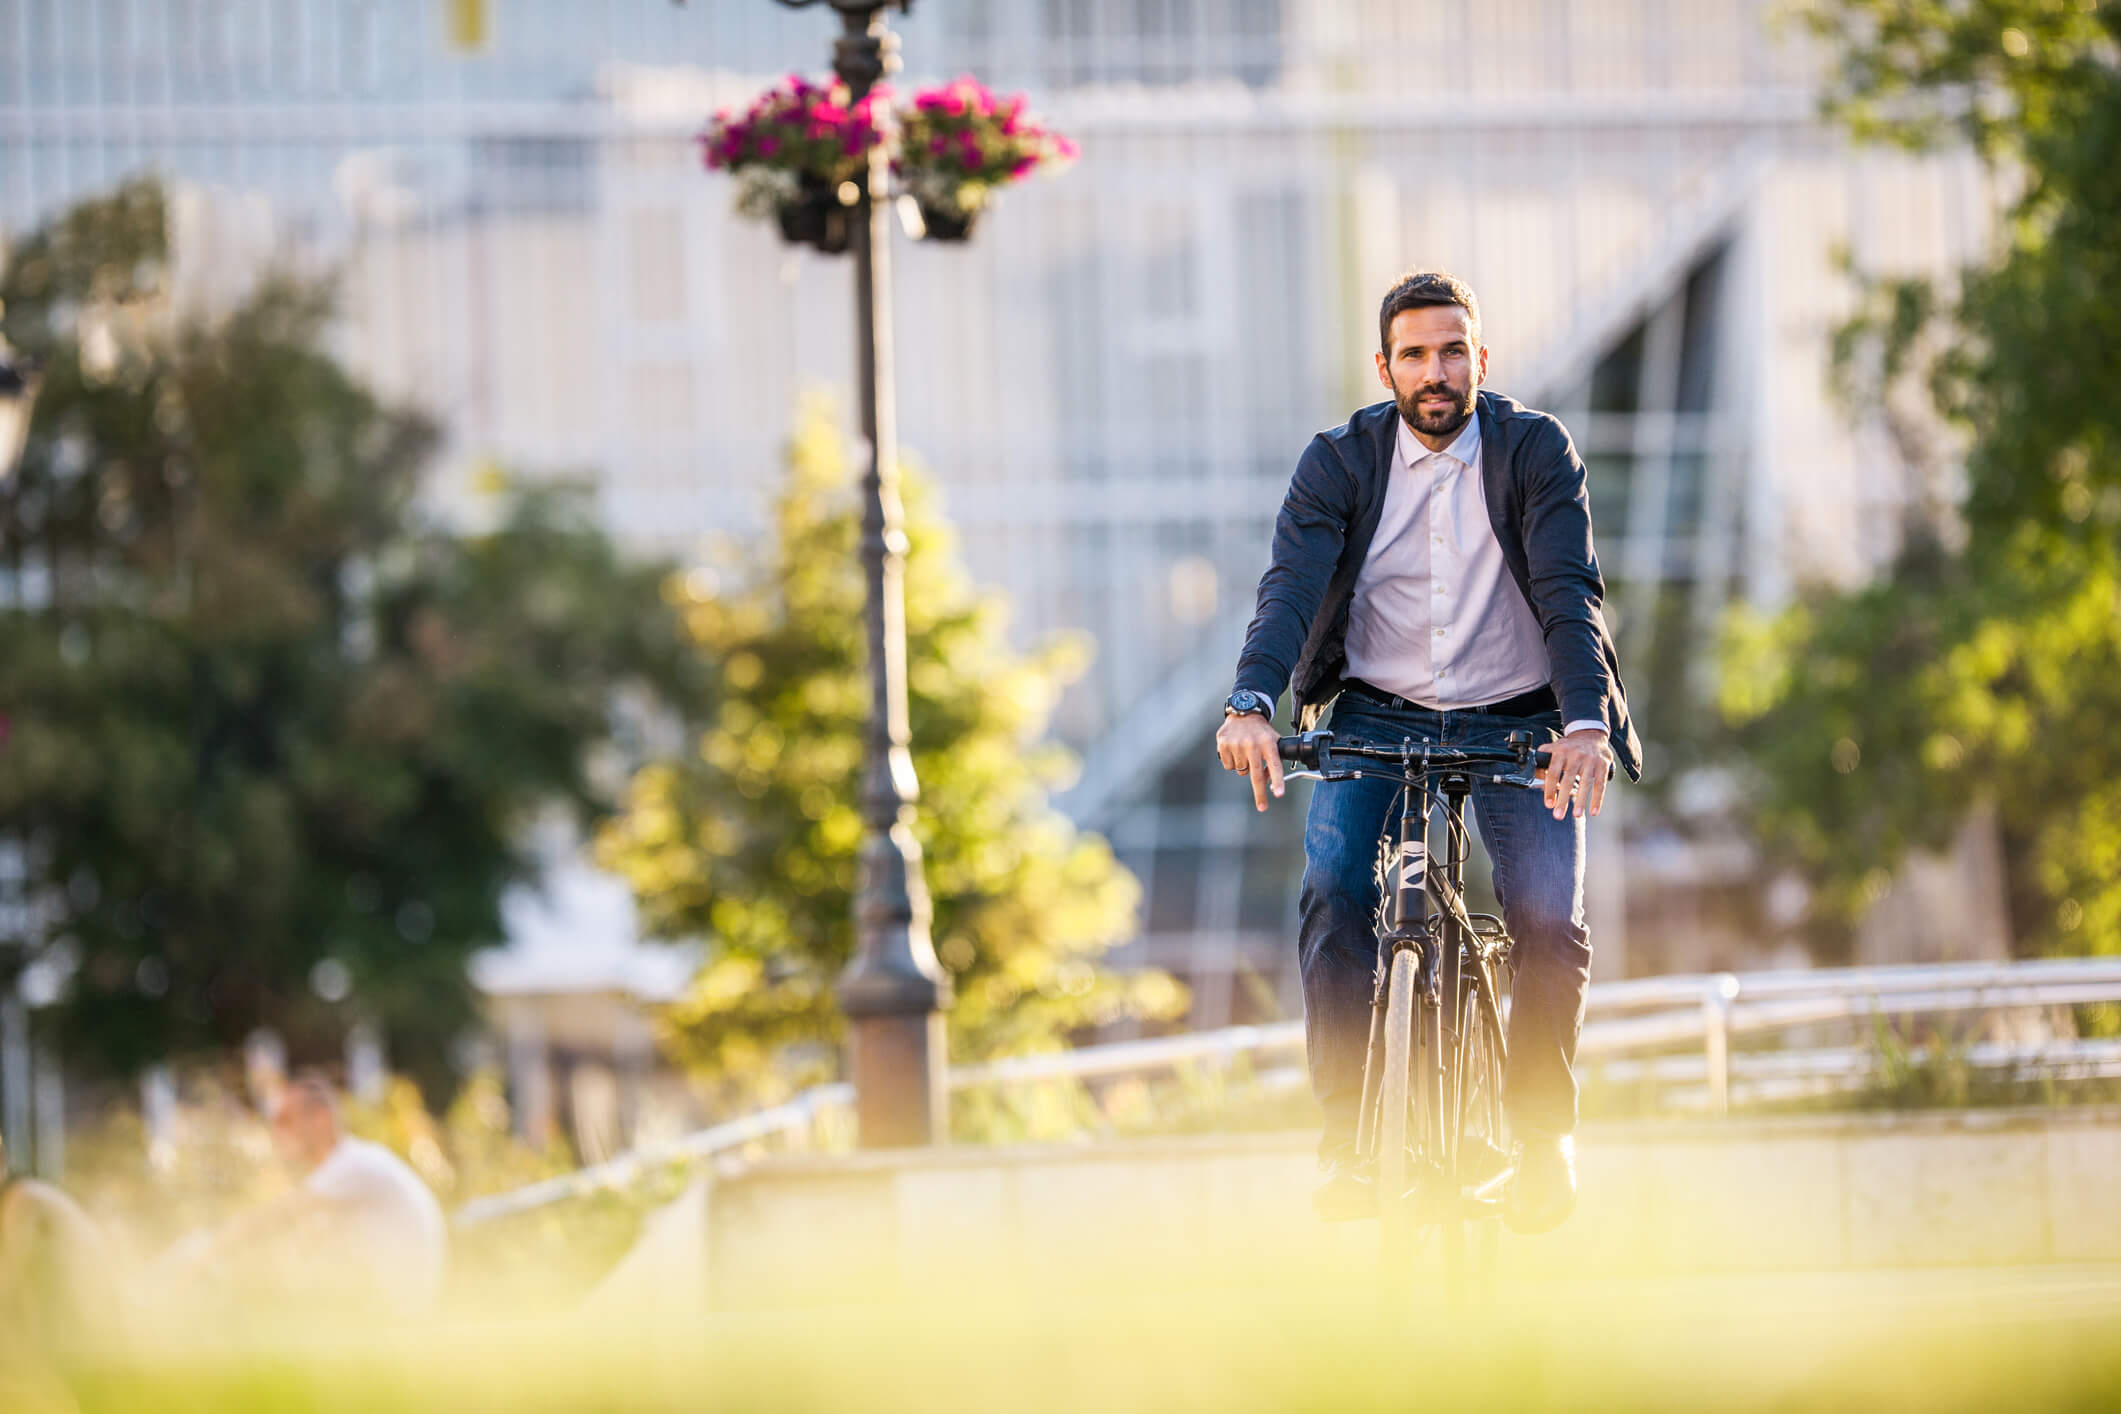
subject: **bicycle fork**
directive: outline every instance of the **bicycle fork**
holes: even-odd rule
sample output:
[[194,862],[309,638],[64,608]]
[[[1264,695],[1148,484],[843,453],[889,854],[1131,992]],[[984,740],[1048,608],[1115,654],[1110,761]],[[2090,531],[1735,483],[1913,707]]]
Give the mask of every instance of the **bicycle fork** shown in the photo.
[[[1401,810],[1395,847],[1389,927],[1379,943],[1373,977],[1373,1004],[1365,1056],[1363,1089],[1358,1118],[1357,1153],[1374,1156],[1377,1144],[1378,1110],[1383,1064],[1383,1031],[1392,961],[1396,951],[1409,946],[1417,949],[1416,988],[1417,1030],[1424,1003],[1433,1002],[1437,984],[1435,950],[1427,946],[1427,820],[1429,803],[1427,790],[1408,786],[1401,790]],[[1429,1113],[1436,1114],[1438,1097],[1430,1097]]]

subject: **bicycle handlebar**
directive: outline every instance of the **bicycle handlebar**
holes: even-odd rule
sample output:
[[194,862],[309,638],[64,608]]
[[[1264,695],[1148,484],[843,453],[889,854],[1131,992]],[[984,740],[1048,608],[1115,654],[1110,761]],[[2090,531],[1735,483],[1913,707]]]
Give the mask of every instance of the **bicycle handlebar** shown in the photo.
[[1278,750],[1283,759],[1308,770],[1331,771],[1336,757],[1399,766],[1410,773],[1425,775],[1434,771],[1469,765],[1496,765],[1544,768],[1551,761],[1547,748],[1534,748],[1530,731],[1512,731],[1510,748],[1459,748],[1428,745],[1375,746],[1356,741],[1338,742],[1330,731],[1319,730],[1278,739]]

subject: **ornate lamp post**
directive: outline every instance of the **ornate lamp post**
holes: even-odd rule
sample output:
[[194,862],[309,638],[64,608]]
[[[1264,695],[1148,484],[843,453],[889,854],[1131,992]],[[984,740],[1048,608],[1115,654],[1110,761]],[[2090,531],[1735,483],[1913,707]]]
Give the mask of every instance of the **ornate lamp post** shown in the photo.
[[[881,146],[871,151],[849,214],[849,247],[856,275],[857,378],[863,434],[867,444],[860,550],[867,586],[865,621],[871,696],[861,803],[866,828],[855,904],[856,954],[837,991],[850,1025],[850,1060],[861,1144],[873,1147],[922,1145],[947,1138],[943,1009],[950,1002],[948,980],[936,960],[930,936],[930,906],[911,820],[918,787],[909,749],[903,571],[906,544],[898,486],[890,294],[888,156]],[[842,18],[843,30],[834,47],[834,71],[856,103],[897,66],[896,39],[886,27],[885,11],[910,9],[911,0],[776,0],[790,9],[825,3]]]

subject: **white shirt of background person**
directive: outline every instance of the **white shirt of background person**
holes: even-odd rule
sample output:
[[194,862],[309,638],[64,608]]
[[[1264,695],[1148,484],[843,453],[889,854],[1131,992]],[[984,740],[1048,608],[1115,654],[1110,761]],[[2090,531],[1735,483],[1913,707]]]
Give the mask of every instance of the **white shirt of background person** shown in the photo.
[[446,1220],[433,1194],[404,1161],[384,1146],[348,1135],[342,1136],[326,1158],[303,1181],[303,1190],[327,1203],[344,1226],[354,1254],[368,1263],[376,1293],[399,1314],[419,1314],[432,1308],[439,1296],[446,1268],[448,1241]]

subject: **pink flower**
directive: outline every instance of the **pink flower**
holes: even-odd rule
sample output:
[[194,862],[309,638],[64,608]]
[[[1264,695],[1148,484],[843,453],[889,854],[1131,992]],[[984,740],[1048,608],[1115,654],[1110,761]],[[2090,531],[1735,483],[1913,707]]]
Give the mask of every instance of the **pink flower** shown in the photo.
[[984,156],[979,147],[974,144],[965,147],[961,154],[961,160],[963,165],[968,171],[975,170],[985,161]]
[[1052,136],[1053,151],[1060,160],[1072,161],[1080,157],[1080,148],[1075,142],[1064,136],[1056,134]]
[[943,95],[934,91],[927,91],[916,96],[915,105],[920,112],[933,112],[941,110],[945,106]]
[[843,155],[851,158],[860,156],[864,151],[865,143],[861,135],[857,133],[849,133],[843,138],[842,145]]
[[930,140],[929,151],[935,155],[943,155],[948,149],[949,143],[943,136],[938,136]]
[[762,158],[770,158],[777,153],[781,145],[780,140],[772,136],[766,136],[759,139],[756,145],[758,154]]
[[835,103],[827,102],[815,106],[811,110],[811,116],[814,121],[835,124],[846,120],[849,115],[847,109]]
[[1028,175],[1037,167],[1039,158],[1033,156],[1026,156],[1015,163],[1010,171],[1011,180],[1020,179]]

